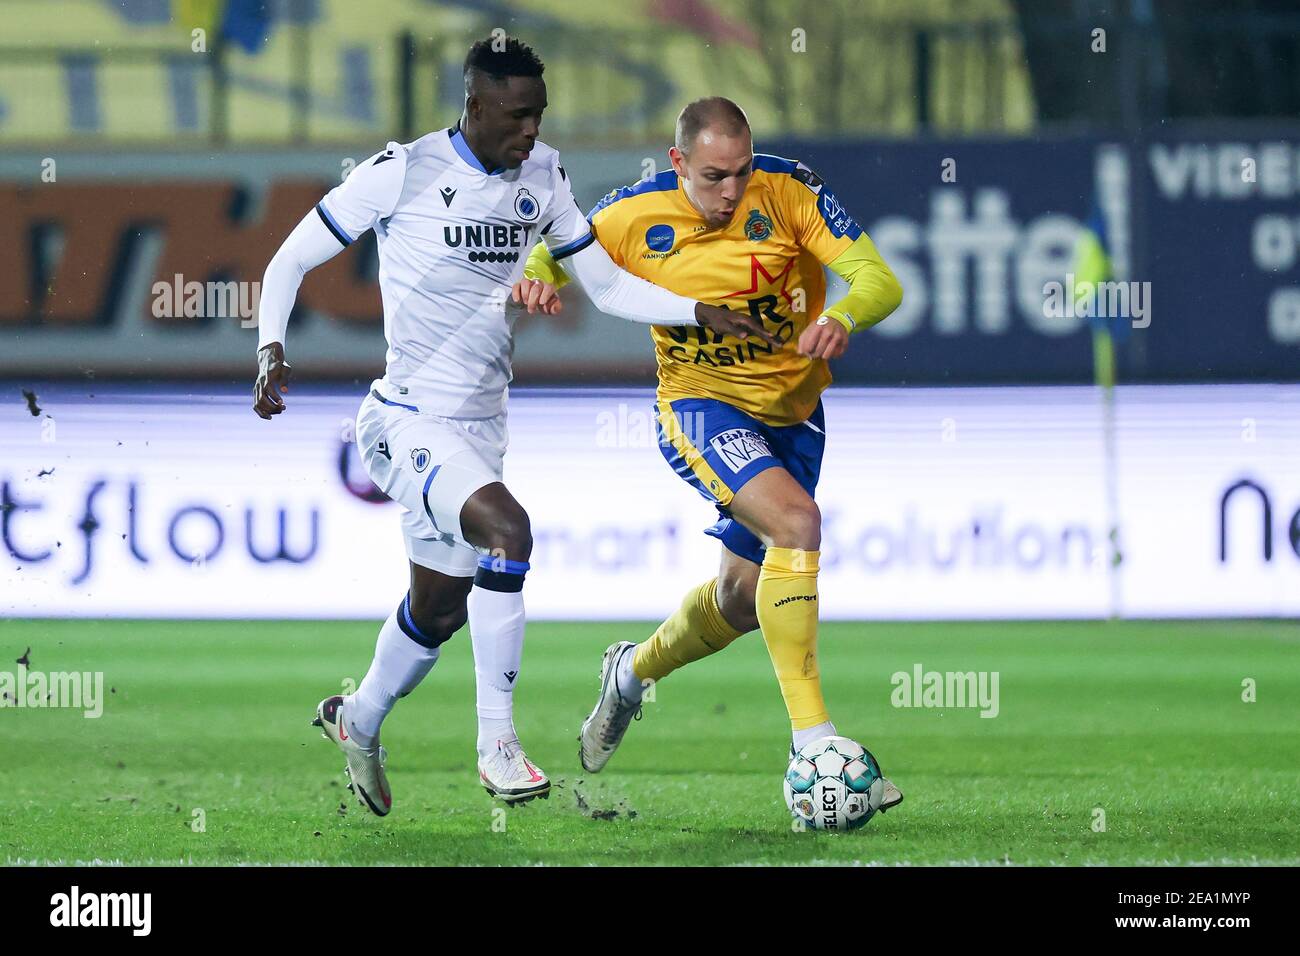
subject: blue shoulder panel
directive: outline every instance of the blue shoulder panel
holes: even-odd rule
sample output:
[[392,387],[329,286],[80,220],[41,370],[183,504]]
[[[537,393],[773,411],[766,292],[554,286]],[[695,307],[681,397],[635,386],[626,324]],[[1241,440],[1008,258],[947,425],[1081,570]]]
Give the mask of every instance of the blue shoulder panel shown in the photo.
[[798,165],[797,161],[768,154],[761,154],[755,153],[753,160],[753,168],[758,171],[792,174]]
[[589,212],[586,217],[589,221],[601,210],[625,198],[650,192],[676,190],[678,185],[678,177],[674,170],[669,169],[648,180],[643,180],[633,185],[612,191],[600,200]]
[[754,154],[754,169],[777,174],[787,174],[807,186],[817,198],[817,208],[828,229],[837,238],[847,236],[855,241],[862,233],[861,228],[819,176],[806,166],[801,167],[797,161],[766,154]]

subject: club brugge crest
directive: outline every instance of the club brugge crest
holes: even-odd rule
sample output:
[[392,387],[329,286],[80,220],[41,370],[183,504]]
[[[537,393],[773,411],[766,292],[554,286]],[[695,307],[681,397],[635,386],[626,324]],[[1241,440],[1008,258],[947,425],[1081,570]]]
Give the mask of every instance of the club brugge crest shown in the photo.
[[527,222],[535,221],[540,213],[540,206],[537,200],[530,193],[527,188],[521,187],[515,199],[515,212],[520,219]]
[[747,239],[751,241],[763,241],[771,236],[773,228],[772,220],[757,209],[751,209],[745,224],[745,234]]
[[411,451],[411,457],[413,465],[417,473],[423,472],[429,465],[431,458],[429,450],[424,448],[416,448]]

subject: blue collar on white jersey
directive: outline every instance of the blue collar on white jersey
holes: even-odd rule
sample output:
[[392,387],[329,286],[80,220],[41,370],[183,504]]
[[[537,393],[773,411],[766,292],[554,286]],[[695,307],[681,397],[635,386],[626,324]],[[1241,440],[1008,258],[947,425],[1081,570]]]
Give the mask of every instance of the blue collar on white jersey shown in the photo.
[[500,167],[489,172],[478,159],[465,141],[463,133],[458,125],[449,129],[450,140],[458,155],[471,167],[487,175],[497,175],[505,171],[505,167]]

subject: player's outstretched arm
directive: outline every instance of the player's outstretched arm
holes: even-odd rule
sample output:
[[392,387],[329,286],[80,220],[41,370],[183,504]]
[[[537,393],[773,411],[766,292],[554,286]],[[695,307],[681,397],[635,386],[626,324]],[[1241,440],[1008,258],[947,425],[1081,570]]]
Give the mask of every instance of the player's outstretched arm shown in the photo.
[[592,242],[565,258],[565,270],[574,277],[601,311],[638,323],[679,326],[700,325],[713,331],[745,339],[752,334],[779,349],[784,344],[764,329],[759,321],[750,316],[677,295],[619,268],[599,242]]
[[345,248],[314,208],[299,223],[271,260],[263,277],[258,315],[259,329],[258,373],[254,388],[254,411],[265,420],[284,411],[285,405],[280,392],[288,388],[291,368],[285,360],[284,342],[288,322],[302,279],[309,270],[326,261]]
[[536,253],[529,258],[524,275],[539,278],[557,288],[562,284],[558,277],[565,273],[577,280],[596,306],[603,312],[638,323],[671,326],[703,326],[717,333],[734,335],[742,340],[753,334],[778,349],[784,344],[762,327],[761,321],[719,306],[710,305],[677,295],[623,270],[614,261],[576,204],[567,175],[556,159],[555,192],[551,209],[553,217],[542,231],[548,251],[544,256]]

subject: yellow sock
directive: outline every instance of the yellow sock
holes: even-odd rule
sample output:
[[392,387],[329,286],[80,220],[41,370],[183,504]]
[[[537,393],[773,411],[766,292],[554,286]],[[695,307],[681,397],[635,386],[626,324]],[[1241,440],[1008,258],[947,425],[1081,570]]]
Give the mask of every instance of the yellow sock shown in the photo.
[[756,609],[759,622],[794,730],[806,729],[829,720],[822,693],[816,653],[818,616],[817,583],[819,551],[768,547],[756,588]]
[[650,639],[637,646],[633,662],[633,670],[638,679],[658,681],[679,667],[712,654],[726,647],[741,634],[727,623],[719,608],[717,598],[717,579],[715,578],[689,591],[678,610],[659,627]]

